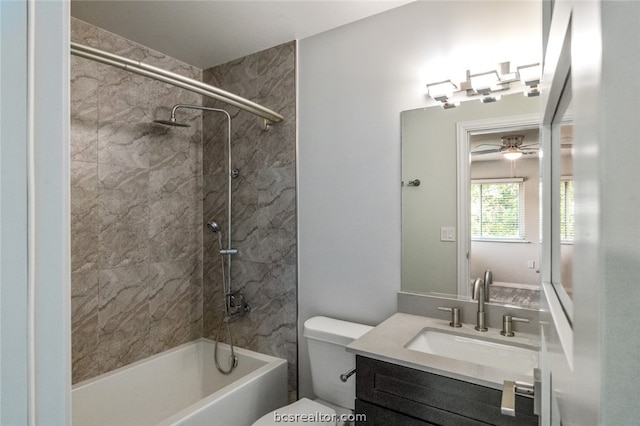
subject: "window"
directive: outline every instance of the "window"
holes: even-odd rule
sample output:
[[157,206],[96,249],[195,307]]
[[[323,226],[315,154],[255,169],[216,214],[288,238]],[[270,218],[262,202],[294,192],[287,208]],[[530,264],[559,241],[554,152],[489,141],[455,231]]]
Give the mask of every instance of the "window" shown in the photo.
[[561,241],[566,242],[571,242],[574,238],[574,196],[573,181],[571,177],[562,177],[560,191],[560,223]]
[[484,179],[471,181],[471,235],[473,239],[502,239],[520,240],[524,239],[524,191],[522,177],[512,179]]

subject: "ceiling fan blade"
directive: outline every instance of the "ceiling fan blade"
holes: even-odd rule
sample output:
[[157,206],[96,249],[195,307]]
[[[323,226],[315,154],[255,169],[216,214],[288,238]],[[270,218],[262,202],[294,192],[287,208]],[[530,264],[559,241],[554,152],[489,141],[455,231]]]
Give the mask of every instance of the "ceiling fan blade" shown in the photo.
[[475,149],[477,149],[481,147],[494,147],[499,148],[503,146],[504,145],[498,144],[482,143],[484,144],[480,144],[476,146],[475,145]]
[[491,150],[473,151],[471,153],[472,156],[476,155],[480,155],[494,153],[498,153],[502,151],[499,149],[489,149]]
[[537,143],[531,143],[533,144],[522,145],[518,148],[523,149],[539,149],[539,144]]

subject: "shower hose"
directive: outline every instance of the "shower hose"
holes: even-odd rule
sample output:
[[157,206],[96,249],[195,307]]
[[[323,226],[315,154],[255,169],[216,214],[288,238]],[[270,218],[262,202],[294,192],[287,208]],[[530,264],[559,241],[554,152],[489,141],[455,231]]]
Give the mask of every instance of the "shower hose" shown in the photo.
[[[238,360],[235,355],[233,339],[230,327],[230,317],[228,309],[227,294],[227,288],[225,270],[225,255],[221,255],[222,288],[224,300],[224,312],[218,327],[215,341],[214,354],[214,360],[216,368],[222,374],[227,375],[231,373],[238,364]],[[230,354],[228,362],[229,366],[227,370],[223,369],[220,365],[218,359],[218,344],[220,340],[220,335],[225,323],[230,346]],[[222,250],[222,232],[218,232],[218,237],[220,250]]]

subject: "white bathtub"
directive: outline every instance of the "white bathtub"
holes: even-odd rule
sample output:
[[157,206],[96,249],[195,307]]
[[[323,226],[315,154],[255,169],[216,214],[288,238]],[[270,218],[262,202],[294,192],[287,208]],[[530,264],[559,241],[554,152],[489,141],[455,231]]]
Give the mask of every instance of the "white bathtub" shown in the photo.
[[[102,426],[129,425],[133,426],[154,425],[173,425],[240,426],[249,425],[266,413],[287,404],[287,365],[286,360],[235,347],[239,366],[229,375],[219,374],[214,365],[214,342],[205,338],[186,344],[75,385],[72,390],[72,415],[74,426],[96,425]],[[229,350],[228,345],[219,344],[220,364],[226,369]]]

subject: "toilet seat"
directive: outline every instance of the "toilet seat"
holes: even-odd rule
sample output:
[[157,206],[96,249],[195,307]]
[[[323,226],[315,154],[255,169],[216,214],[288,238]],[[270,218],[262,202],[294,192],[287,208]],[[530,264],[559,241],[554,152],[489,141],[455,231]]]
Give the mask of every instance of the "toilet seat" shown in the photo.
[[[310,400],[305,397],[295,402],[286,406],[277,409],[266,414],[252,424],[255,426],[281,426],[284,424],[292,425],[321,426],[329,425],[334,426],[336,411],[329,407],[318,402]],[[306,416],[307,420],[314,416],[317,421],[300,421],[301,416]],[[299,421],[292,421],[297,418]],[[286,420],[282,419],[286,416]]]

